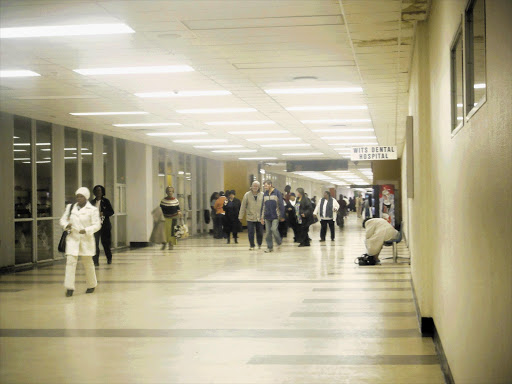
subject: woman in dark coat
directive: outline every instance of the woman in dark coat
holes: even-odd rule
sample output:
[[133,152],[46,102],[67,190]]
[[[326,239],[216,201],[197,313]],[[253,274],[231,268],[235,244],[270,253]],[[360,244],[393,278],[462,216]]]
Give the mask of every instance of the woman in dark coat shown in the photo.
[[101,229],[94,234],[96,246],[96,253],[93,257],[94,266],[99,266],[99,244],[100,238],[107,260],[108,265],[112,263],[111,242],[111,227],[110,218],[114,213],[114,211],[109,200],[105,196],[105,188],[101,185],[97,185],[93,188],[93,192],[96,197],[90,201],[91,205],[97,207],[99,211],[101,223]]
[[310,239],[308,234],[310,225],[314,223],[313,214],[314,208],[311,202],[304,192],[304,188],[299,188],[296,190],[297,194],[297,198],[295,208],[297,215],[297,219],[298,237],[299,247],[310,246]]
[[226,236],[228,245],[230,242],[230,234],[233,233],[234,242],[238,244],[238,235],[240,224],[238,217],[241,205],[240,199],[235,198],[235,191],[231,190],[226,192],[226,199],[224,203],[224,213],[225,211],[223,226]]

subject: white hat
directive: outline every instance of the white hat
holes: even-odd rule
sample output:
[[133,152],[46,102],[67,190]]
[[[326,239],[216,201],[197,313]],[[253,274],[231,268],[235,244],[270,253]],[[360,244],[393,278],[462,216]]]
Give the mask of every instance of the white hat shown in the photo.
[[80,187],[82,188],[77,189],[75,193],[75,195],[79,195],[77,194],[83,195],[88,201],[90,197],[90,192],[88,188],[84,187]]

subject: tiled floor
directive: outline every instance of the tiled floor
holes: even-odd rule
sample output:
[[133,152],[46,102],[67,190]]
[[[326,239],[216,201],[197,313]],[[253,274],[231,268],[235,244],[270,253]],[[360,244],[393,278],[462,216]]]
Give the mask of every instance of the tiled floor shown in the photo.
[[[73,297],[65,298],[63,285],[64,264],[0,277],[0,383],[161,383],[184,384],[228,383],[232,384],[303,383],[391,383],[444,383],[432,341],[419,335],[411,289],[409,265],[385,262],[379,267],[357,267],[353,259],[364,252],[364,233],[357,218],[352,215],[345,230],[337,230],[335,242],[318,243],[318,224],[312,229],[313,246],[298,249],[289,236],[277,252],[249,251],[246,231],[237,245],[206,237],[183,240],[173,251],[160,251],[159,246],[114,254],[114,264],[106,265],[104,257],[97,272],[99,284],[96,293],[85,295],[84,269],[77,269],[77,289]],[[401,243],[398,251],[402,256],[408,251]],[[386,249],[381,256],[391,256],[391,249]]]

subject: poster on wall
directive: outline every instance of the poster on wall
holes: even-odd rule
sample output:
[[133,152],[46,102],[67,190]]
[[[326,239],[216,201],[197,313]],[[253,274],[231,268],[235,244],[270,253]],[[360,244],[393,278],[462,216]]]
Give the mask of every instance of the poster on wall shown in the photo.
[[395,226],[395,191],[393,185],[381,185],[379,193],[379,203],[380,217],[386,220],[393,226]]

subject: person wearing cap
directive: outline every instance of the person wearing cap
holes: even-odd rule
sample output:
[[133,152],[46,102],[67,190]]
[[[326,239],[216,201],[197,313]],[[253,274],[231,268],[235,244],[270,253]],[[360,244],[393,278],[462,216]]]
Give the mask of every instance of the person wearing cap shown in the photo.
[[101,227],[101,222],[98,209],[89,203],[90,193],[88,188],[82,187],[75,192],[76,198],[76,203],[67,205],[66,209],[59,222],[62,228],[68,232],[66,240],[66,245],[65,254],[67,259],[64,285],[66,289],[66,296],[69,297],[73,295],[75,288],[75,273],[79,255],[84,266],[87,288],[86,293],[93,293],[97,284],[93,257],[96,253],[95,240],[94,235]]

